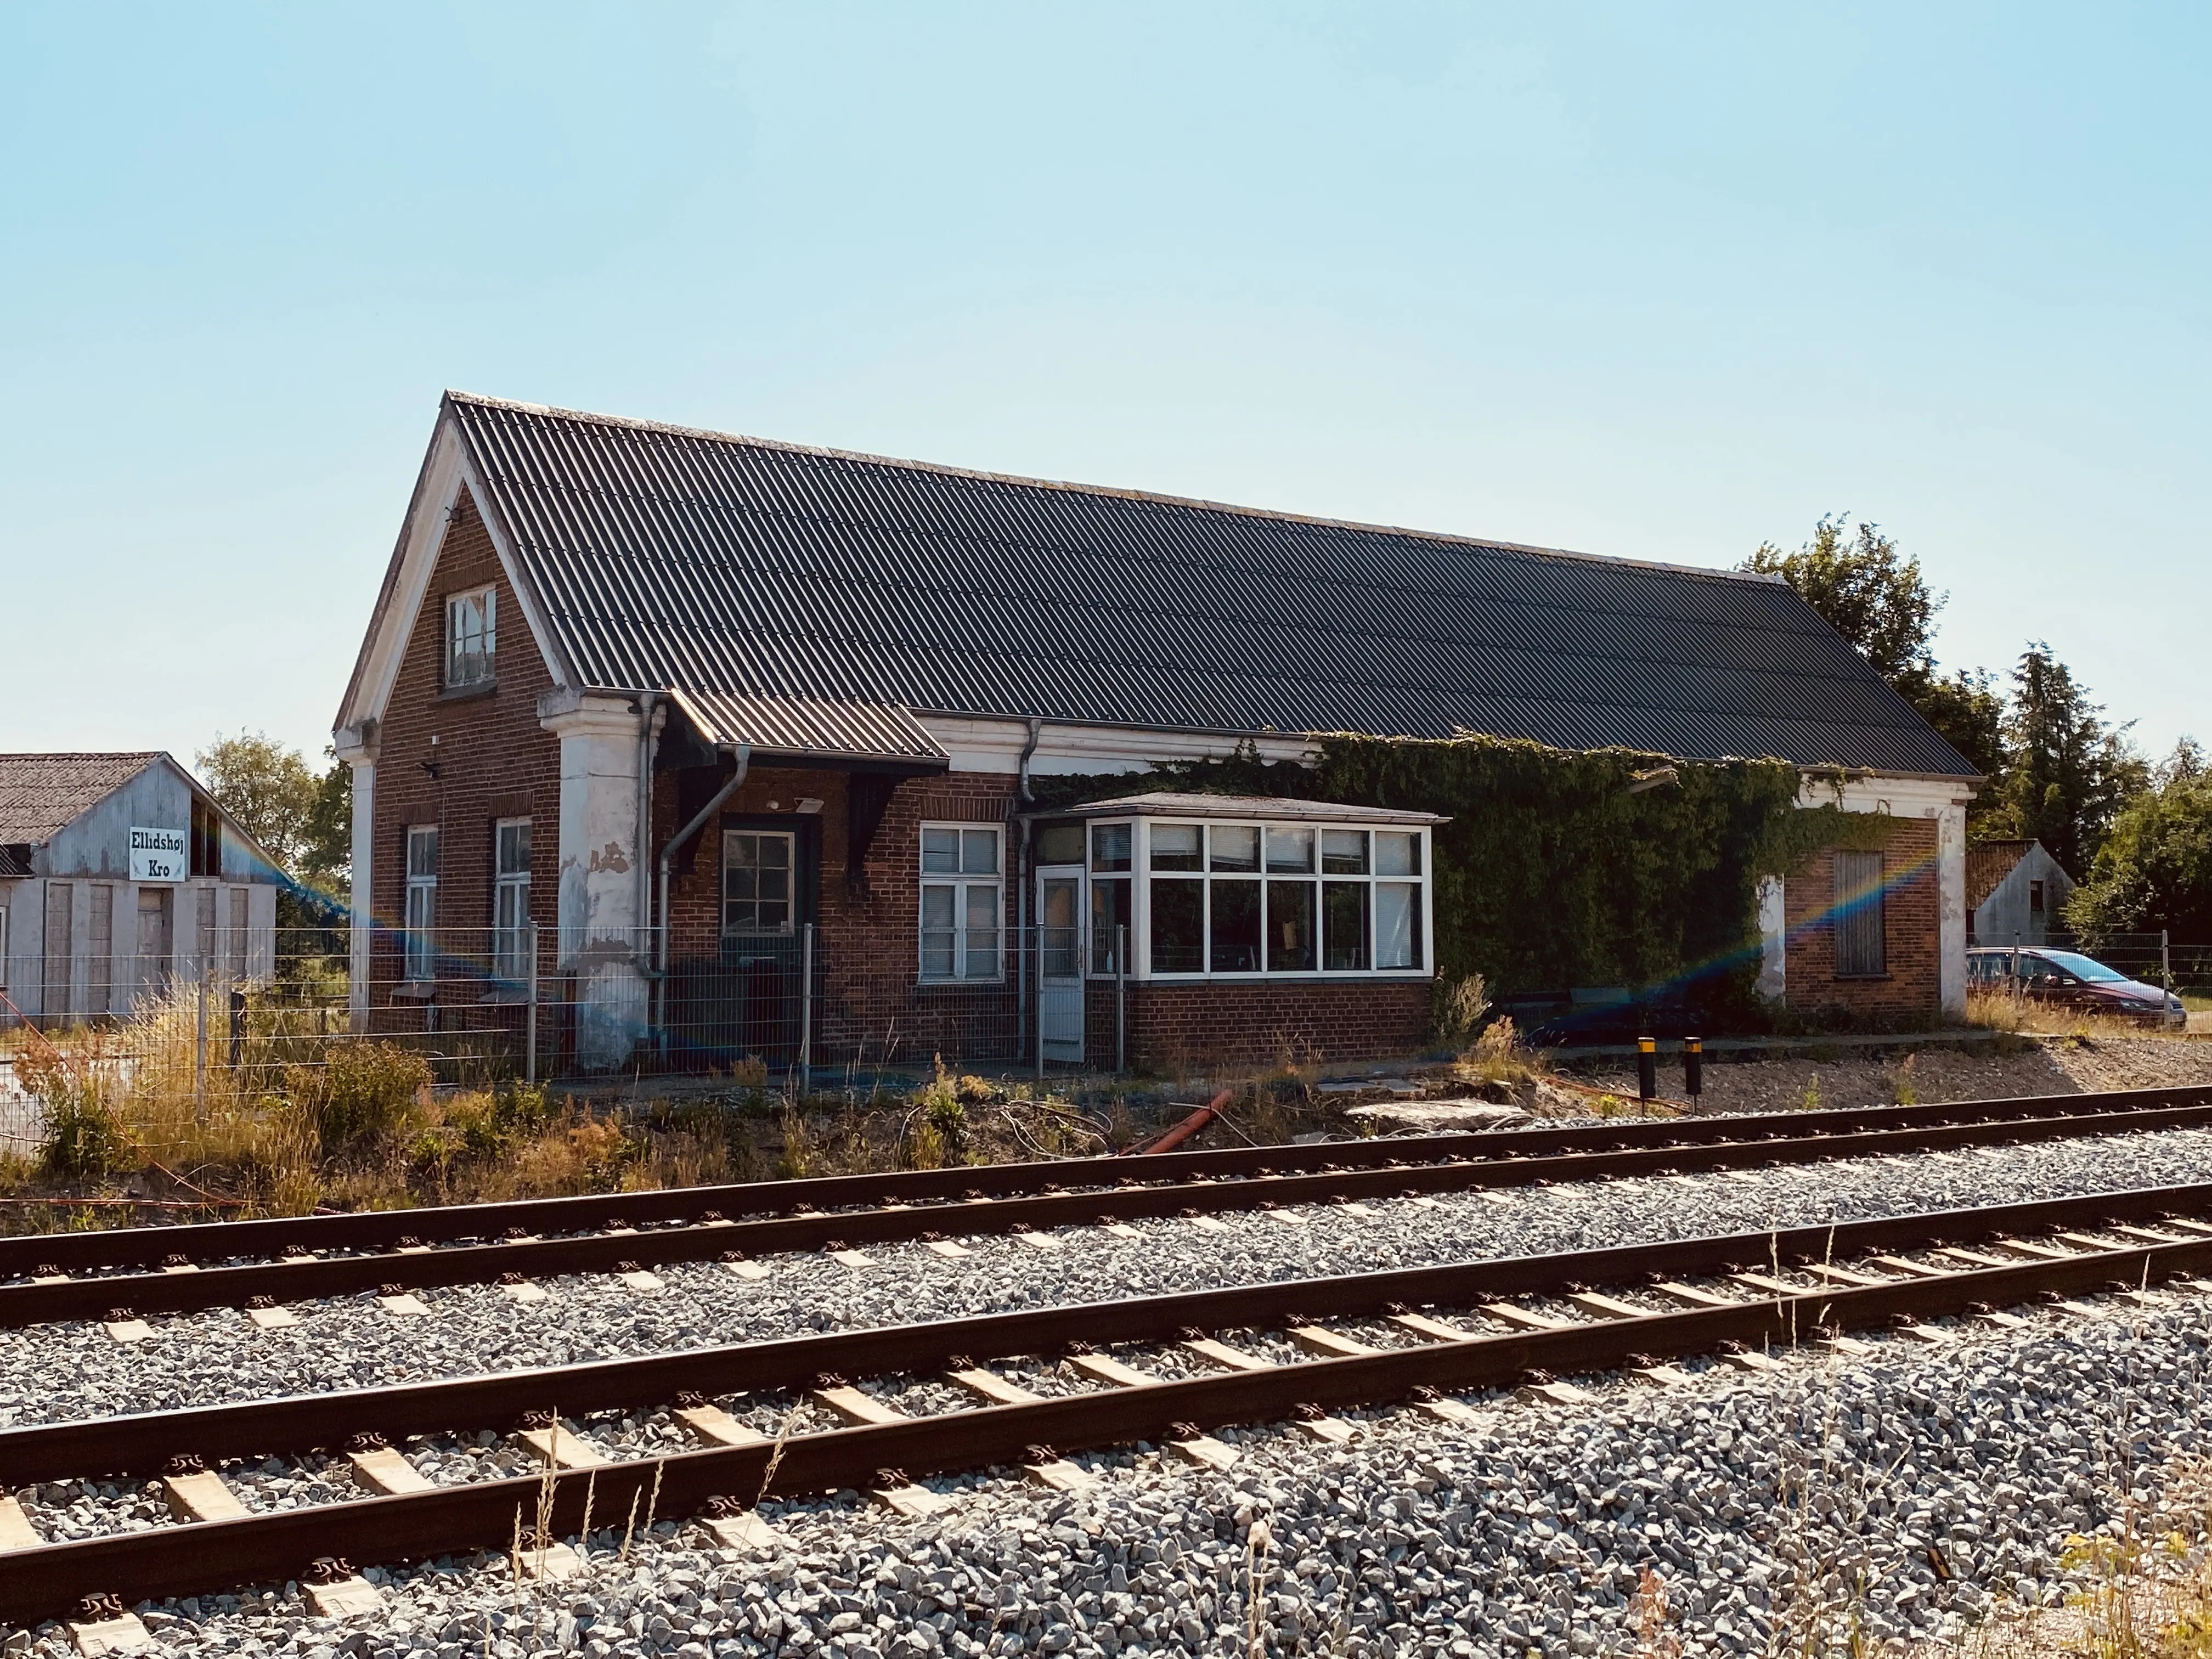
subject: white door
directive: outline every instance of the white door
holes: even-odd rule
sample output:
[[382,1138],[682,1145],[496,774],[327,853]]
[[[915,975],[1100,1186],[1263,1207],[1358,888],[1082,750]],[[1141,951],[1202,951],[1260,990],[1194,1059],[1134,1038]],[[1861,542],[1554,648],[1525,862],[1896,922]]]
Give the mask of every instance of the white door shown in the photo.
[[1044,1060],[1078,1063],[1083,1061],[1085,985],[1081,958],[1082,872],[1079,866],[1041,868],[1038,872],[1039,965],[1038,1018],[1042,1055]]

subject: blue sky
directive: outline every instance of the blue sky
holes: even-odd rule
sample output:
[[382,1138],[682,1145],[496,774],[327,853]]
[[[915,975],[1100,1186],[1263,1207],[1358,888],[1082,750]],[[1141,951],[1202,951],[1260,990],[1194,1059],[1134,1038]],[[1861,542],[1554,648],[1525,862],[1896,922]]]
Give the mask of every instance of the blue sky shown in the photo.
[[2206,100],[2212,15],[2196,9],[1339,6],[8,6],[0,25],[0,749],[197,746],[247,726],[319,751],[445,387],[905,456],[1649,558],[1726,565],[1836,509],[1878,519],[1952,595],[1938,647],[1946,663],[2002,665],[2045,636],[2152,750],[2197,730],[2208,512]]

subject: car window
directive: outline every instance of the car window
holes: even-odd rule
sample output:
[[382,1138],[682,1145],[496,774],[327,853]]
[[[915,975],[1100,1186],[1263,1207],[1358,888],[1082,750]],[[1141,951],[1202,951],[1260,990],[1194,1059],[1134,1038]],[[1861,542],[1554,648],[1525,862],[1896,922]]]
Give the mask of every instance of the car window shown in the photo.
[[2064,973],[2092,983],[2124,981],[2126,975],[2084,955],[2069,951],[2053,951],[2045,958]]

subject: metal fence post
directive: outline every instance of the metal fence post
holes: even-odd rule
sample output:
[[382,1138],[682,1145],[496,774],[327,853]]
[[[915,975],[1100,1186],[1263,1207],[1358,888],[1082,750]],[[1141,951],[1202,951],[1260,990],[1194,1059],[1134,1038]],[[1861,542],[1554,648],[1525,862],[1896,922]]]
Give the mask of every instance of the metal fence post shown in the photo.
[[195,1034],[195,1109],[204,1107],[207,1061],[210,957],[204,938],[199,940],[198,1000]]
[[1116,1002],[1116,1074],[1126,1071],[1126,961],[1127,925],[1116,925],[1115,958]]
[[2168,995],[2172,995],[2172,985],[2170,957],[2169,930],[2160,929],[2160,952],[2162,987]]
[[539,981],[538,955],[539,942],[538,924],[532,921],[526,924],[527,947],[529,953],[526,1034],[526,1082],[532,1085],[536,1083]]
[[1037,981],[1036,990],[1036,1074],[1041,1083],[1045,1074],[1045,1064],[1042,997],[1042,924],[1041,921],[1037,925],[1037,951],[1033,954]]
[[799,1098],[802,1102],[811,1095],[811,1048],[815,923],[806,923],[802,929],[801,949],[800,1025],[798,1051],[798,1066],[799,1076]]

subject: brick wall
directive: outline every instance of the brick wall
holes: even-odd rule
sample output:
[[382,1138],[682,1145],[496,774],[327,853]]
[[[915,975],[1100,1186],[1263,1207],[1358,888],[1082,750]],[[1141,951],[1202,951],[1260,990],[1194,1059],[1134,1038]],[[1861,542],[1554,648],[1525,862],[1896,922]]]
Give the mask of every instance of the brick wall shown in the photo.
[[[817,926],[816,1040],[821,1058],[920,1063],[941,1052],[949,1064],[1015,1054],[1021,1010],[1013,988],[918,985],[920,830],[925,821],[1005,825],[1005,862],[1011,867],[1019,858],[1019,829],[1005,822],[1015,805],[1012,778],[996,775],[943,775],[898,781],[866,859],[861,891],[847,881],[851,775],[842,772],[761,765],[678,857],[670,893],[672,961],[699,962],[720,956],[720,835],[724,827],[790,830],[817,860],[818,880],[804,894],[799,919]],[[710,799],[726,774],[709,768],[664,775],[656,783],[654,836],[659,848]],[[1004,921],[1010,927],[1022,914],[1020,881],[1007,874]],[[818,813],[801,814],[797,809],[808,798],[822,802]]]
[[[855,889],[847,880],[851,776],[841,771],[760,765],[677,859],[670,896],[671,963],[720,963],[720,836],[724,824],[793,830],[817,875],[803,890],[799,918],[817,925],[817,1060],[924,1064],[938,1052],[950,1063],[1010,1058],[1030,1050],[1013,988],[917,985],[921,826],[927,822],[1005,825],[1007,926],[1027,920],[1011,776],[949,773],[896,782]],[[484,949],[491,921],[495,820],[528,816],[533,827],[532,915],[550,939],[557,921],[559,740],[538,725],[537,702],[552,684],[472,501],[465,490],[406,647],[383,723],[377,767],[372,905],[380,919],[403,918],[406,827],[435,823],[441,833],[438,920],[459,950]],[[1394,1054],[1418,1048],[1429,1023],[1430,987],[1419,984],[1267,983],[1129,987],[1129,1058],[1147,1069]],[[442,690],[446,596],[491,584],[497,594],[496,680],[490,689],[450,696]],[[701,768],[661,773],[653,787],[653,856],[720,787],[721,771]],[[380,938],[374,969],[382,1029],[421,1029],[422,1010],[388,1006],[400,969],[397,940]],[[1090,1064],[1110,1065],[1115,1047],[1113,988],[1094,983],[1085,1004]],[[503,1024],[502,1012],[470,1011],[469,1024]],[[796,996],[796,973],[786,974],[783,993]],[[436,778],[420,764],[435,757]]]
[[[536,702],[552,683],[514,595],[504,580],[489,534],[465,489],[443,541],[424,602],[408,640],[380,735],[374,788],[374,847],[371,901],[377,917],[397,923],[404,916],[405,830],[410,825],[437,823],[441,832],[438,917],[441,929],[489,929],[492,917],[495,820],[525,816],[532,820],[532,915],[550,939],[556,921],[559,786],[559,741],[538,725]],[[490,688],[448,696],[442,688],[446,598],[489,584],[496,590],[495,679]],[[399,973],[396,945],[379,938],[377,1002]],[[434,778],[421,764],[434,757],[440,772]],[[475,941],[457,931],[455,941],[468,949]]]
[[1937,824],[1933,819],[1896,819],[1885,848],[1884,932],[1887,972],[1879,978],[1838,978],[1836,973],[1836,943],[1831,913],[1835,902],[1834,853],[1823,849],[1784,882],[1788,933],[1786,1001],[1792,1011],[1812,1019],[1889,1028],[1921,1029],[1941,1020],[1938,880],[1936,863]]
[[[1176,984],[1132,982],[1127,987],[1127,1055],[1132,1067],[1164,1074],[1227,1065],[1304,1064],[1408,1054],[1422,1048],[1431,1025],[1431,985],[1428,981],[1372,982],[1278,981]],[[1093,1065],[1110,1067],[1115,1052],[1115,993],[1110,982],[1093,982],[1086,1004],[1086,1043]]]

